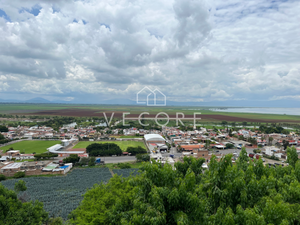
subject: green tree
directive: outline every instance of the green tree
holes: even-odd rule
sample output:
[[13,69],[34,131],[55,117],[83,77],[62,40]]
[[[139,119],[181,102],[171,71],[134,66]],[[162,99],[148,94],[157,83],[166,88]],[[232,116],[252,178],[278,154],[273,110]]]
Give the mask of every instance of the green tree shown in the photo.
[[26,191],[27,190],[26,183],[25,181],[21,180],[19,180],[19,181],[15,183],[14,189],[16,193],[18,193],[22,191]]
[[19,171],[20,172],[16,172],[13,176],[15,178],[21,178],[25,177],[25,172]]
[[273,137],[269,137],[269,145],[272,145],[273,139],[274,141]]
[[89,157],[89,161],[88,166],[95,166],[96,162],[96,158],[94,157]]
[[8,132],[9,131],[7,127],[6,126],[0,125],[0,132]]
[[0,181],[6,180],[6,176],[2,174],[0,174]]
[[296,163],[298,160],[298,156],[296,148],[293,147],[289,148],[288,146],[287,151],[287,161],[291,166],[295,168]]
[[63,225],[64,224],[64,220],[60,217],[55,217],[57,218],[50,218],[48,223],[46,224],[51,225]]
[[75,163],[79,162],[80,158],[77,154],[70,154],[70,156],[63,159],[63,162],[66,163],[71,163],[75,164]]
[[174,168],[168,164],[163,164],[152,161],[152,163],[143,163],[140,174],[126,178],[122,178],[116,175],[106,184],[97,184],[85,194],[84,198],[79,207],[70,214],[70,222],[76,224],[209,224],[300,224],[300,182],[300,162],[296,162],[295,170],[292,166],[272,168],[265,167],[261,159],[249,161],[244,147],[235,166],[232,162],[232,155],[228,154],[219,160],[213,155],[209,164],[209,170],[203,170],[202,165],[205,160],[192,157],[184,157],[182,162],[176,162]]
[[6,188],[0,183],[0,224],[6,224],[25,225],[40,224],[44,224],[48,219],[48,214],[43,208],[43,203],[39,202],[40,201],[22,203],[17,197],[17,194],[13,191]]

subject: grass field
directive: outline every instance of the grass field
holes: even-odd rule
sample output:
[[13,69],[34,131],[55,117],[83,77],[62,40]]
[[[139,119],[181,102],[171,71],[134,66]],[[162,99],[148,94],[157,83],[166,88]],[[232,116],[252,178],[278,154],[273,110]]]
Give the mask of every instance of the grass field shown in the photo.
[[7,150],[12,147],[13,147],[14,150],[18,150],[22,151],[24,150],[26,154],[33,153],[33,152],[38,153],[43,153],[47,151],[47,147],[48,148],[56,144],[62,143],[59,141],[22,141],[20,142],[5,146],[6,147],[0,147],[1,150]]
[[143,142],[131,141],[100,141],[95,142],[83,141],[85,142],[80,142],[72,148],[85,148],[89,145],[95,143],[114,143],[118,145],[121,149],[123,151],[127,151],[125,150],[129,147],[136,147],[140,146],[146,149],[146,148]]
[[141,136],[118,136],[120,137],[116,137],[119,138],[144,138]]

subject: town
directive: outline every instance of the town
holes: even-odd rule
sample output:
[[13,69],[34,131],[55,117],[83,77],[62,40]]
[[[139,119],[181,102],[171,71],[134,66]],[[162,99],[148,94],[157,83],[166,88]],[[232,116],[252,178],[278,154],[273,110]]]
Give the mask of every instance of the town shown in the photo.
[[[121,121],[115,121],[113,125],[109,126],[103,121],[98,124],[79,127],[76,122],[65,124],[57,129],[43,125],[27,126],[2,126],[2,134],[4,144],[0,145],[0,173],[8,177],[13,177],[17,172],[22,172],[27,175],[66,174],[76,164],[68,163],[63,163],[64,159],[74,155],[78,156],[78,162],[83,158],[90,158],[86,148],[82,147],[78,148],[75,146],[87,146],[93,143],[133,143],[133,145],[123,149],[121,154],[116,155],[112,152],[103,158],[100,154],[96,155],[95,163],[120,163],[136,161],[135,154],[132,154],[128,148],[133,147],[138,143],[144,148],[143,154],[148,155],[149,161],[154,160],[163,164],[168,163],[174,166],[175,162],[182,161],[184,157],[204,158],[205,162],[202,166],[208,169],[211,157],[214,155],[219,159],[228,154],[232,154],[232,163],[239,157],[240,150],[244,147],[249,157],[257,159],[261,158],[266,165],[273,166],[286,166],[287,156],[286,147],[295,147],[299,155],[300,151],[300,136],[296,131],[273,126],[272,130],[265,125],[249,128],[242,126],[229,127],[226,121],[222,121],[223,126],[217,125],[210,128],[200,127],[193,129],[186,130],[179,127],[172,127],[162,126],[161,129],[143,129],[135,127],[125,128],[116,128]],[[34,144],[38,145],[42,143],[46,145],[35,151]],[[25,149],[26,143],[30,143],[29,148],[25,151],[22,146],[23,143]],[[15,144],[21,147],[18,149],[11,147]],[[265,133],[266,129],[268,132],[273,131],[273,133]]]

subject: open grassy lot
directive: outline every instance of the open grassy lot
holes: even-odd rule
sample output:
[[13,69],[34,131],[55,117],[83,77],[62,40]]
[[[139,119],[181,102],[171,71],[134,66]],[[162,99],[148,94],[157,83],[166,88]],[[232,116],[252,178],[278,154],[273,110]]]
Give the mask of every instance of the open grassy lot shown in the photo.
[[33,152],[38,153],[43,153],[47,151],[47,147],[48,148],[56,144],[62,143],[59,141],[29,141],[25,140],[27,141],[23,141],[9,145],[8,145],[4,147],[0,147],[1,150],[7,150],[12,147],[13,147],[14,150],[18,150],[22,151],[24,150],[26,154],[33,153]]
[[118,136],[120,137],[116,137],[119,138],[144,138],[141,136]]
[[89,145],[95,143],[114,143],[118,145],[121,149],[123,151],[127,151],[125,150],[129,147],[136,147],[140,146],[146,149],[146,148],[143,142],[131,141],[97,141],[95,142],[84,141],[80,142],[72,148],[85,148]]

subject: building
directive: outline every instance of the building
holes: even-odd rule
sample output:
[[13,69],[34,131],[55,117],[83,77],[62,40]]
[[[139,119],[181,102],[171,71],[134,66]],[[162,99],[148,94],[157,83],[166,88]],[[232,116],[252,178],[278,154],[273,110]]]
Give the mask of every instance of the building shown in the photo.
[[198,150],[205,147],[203,146],[205,145],[197,144],[195,145],[181,145],[182,152],[183,151],[189,151]]
[[15,172],[13,173],[20,171],[20,169],[23,163],[22,162],[18,162],[16,163],[11,163],[1,168],[0,172],[2,173],[11,172],[9,173]]
[[147,143],[156,143],[165,144],[166,141],[161,135],[157,134],[146,134],[145,133],[144,138]]

